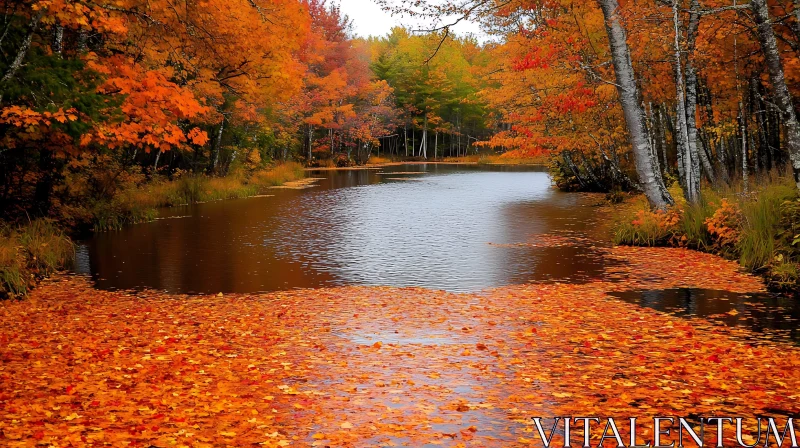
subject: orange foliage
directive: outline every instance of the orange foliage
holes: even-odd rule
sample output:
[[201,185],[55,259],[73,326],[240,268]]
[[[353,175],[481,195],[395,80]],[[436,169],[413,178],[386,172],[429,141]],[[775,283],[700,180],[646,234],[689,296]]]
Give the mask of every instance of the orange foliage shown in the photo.
[[191,91],[172,82],[163,73],[156,71],[145,71],[131,60],[120,56],[114,56],[100,64],[92,63],[91,68],[107,75],[106,82],[100,89],[103,93],[122,95],[124,99],[120,108],[126,119],[116,123],[99,126],[93,134],[84,134],[82,141],[84,145],[94,142],[99,143],[112,149],[129,145],[143,147],[147,150],[154,148],[164,151],[179,147],[188,142],[200,145],[205,144],[208,140],[206,133],[195,127],[186,134],[178,125],[179,120],[195,120],[210,113],[210,109],[197,100]]
[[675,229],[679,223],[681,218],[681,210],[674,208],[667,210],[657,210],[643,209],[638,211],[635,217],[630,223],[635,227],[646,227],[653,226],[660,230],[663,233],[669,232]]
[[722,199],[720,206],[711,217],[706,219],[705,222],[708,231],[714,239],[716,244],[723,246],[735,244],[739,237],[739,233],[741,217],[741,212],[736,204],[728,201],[727,199]]

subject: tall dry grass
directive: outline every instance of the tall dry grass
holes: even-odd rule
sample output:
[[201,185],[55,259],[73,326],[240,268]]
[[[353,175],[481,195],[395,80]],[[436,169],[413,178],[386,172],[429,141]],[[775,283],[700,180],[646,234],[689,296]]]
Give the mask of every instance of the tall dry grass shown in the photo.
[[751,187],[748,193],[743,193],[741,186],[724,187],[715,189],[703,188],[702,198],[697,204],[687,204],[679,187],[670,188],[677,205],[666,212],[652,212],[643,196],[639,196],[617,208],[614,230],[614,243],[619,244],[657,246],[662,245],[678,245],[715,253],[736,260],[747,270],[762,274],[775,289],[796,289],[800,284],[800,200],[792,180],[787,177],[767,176]]
[[303,178],[305,174],[303,167],[296,162],[286,162],[267,169],[248,173],[240,172],[221,177],[214,177],[201,174],[179,174],[172,179],[158,178],[144,184],[119,191],[111,200],[94,204],[91,212],[94,218],[94,231],[115,230],[129,224],[152,221],[156,217],[158,208],[249,197],[262,193],[267,188]]
[[74,245],[66,234],[52,222],[47,220],[37,220],[21,227],[5,227],[0,230],[0,298],[10,298],[21,297],[27,294],[37,280],[49,276],[57,271],[67,268],[74,258]]

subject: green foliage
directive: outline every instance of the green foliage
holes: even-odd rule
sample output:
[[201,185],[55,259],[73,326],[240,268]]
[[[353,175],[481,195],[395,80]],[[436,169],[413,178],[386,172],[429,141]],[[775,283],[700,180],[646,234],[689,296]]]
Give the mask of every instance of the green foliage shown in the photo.
[[712,241],[706,222],[713,215],[716,208],[715,204],[719,206],[719,200],[715,200],[714,195],[711,191],[705,191],[701,200],[695,204],[689,204],[684,208],[680,223],[680,234],[686,236],[686,244],[690,247],[701,250],[706,250],[710,248]]
[[0,229],[0,298],[7,298],[20,297],[26,295],[36,280],[49,276],[59,270],[67,268],[74,258],[74,246],[70,239],[52,222],[47,220],[36,220],[25,226],[17,228],[7,227]]
[[[57,128],[76,140],[96,123],[106,121],[114,118],[107,115],[110,106],[117,106],[122,99],[113,99],[107,95],[99,93],[97,89],[104,79],[100,74],[87,69],[84,61],[74,57],[63,57],[49,53],[39,46],[33,45],[29,51],[24,63],[15,76],[0,86],[4,102],[19,105],[25,105],[39,112],[54,112],[60,109],[66,110],[73,108],[81,115],[79,120],[52,124]],[[25,31],[24,27],[14,29],[19,35]],[[100,110],[106,111],[106,115],[101,115]],[[18,48],[12,45],[7,48]],[[4,65],[1,70],[5,72]]]
[[370,66],[377,79],[384,80],[394,89],[394,97],[399,108],[409,114],[412,119],[410,124],[420,130],[423,126],[423,115],[428,115],[429,129],[454,130],[458,129],[478,133],[486,130],[487,105],[477,96],[483,81],[473,73],[473,67],[486,63],[480,59],[477,42],[468,38],[454,38],[435,33],[424,35],[411,35],[404,28],[394,28],[388,37],[379,41],[376,46],[378,53]]
[[740,203],[743,219],[740,239],[737,245],[740,263],[748,269],[755,270],[769,268],[779,248],[776,244],[780,242],[781,224],[784,203],[796,197],[796,192],[791,186],[783,184],[769,185],[759,190],[753,198],[749,198]]

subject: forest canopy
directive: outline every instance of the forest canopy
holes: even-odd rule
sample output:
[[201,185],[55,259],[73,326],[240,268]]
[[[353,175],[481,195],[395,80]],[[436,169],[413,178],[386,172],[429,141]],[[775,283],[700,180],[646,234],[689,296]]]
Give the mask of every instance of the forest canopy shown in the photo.
[[[641,189],[658,209],[674,202],[666,187],[678,179],[688,201],[699,199],[701,183],[749,182],[747,177],[785,169],[791,160],[800,174],[800,131],[794,106],[800,87],[800,9],[794,1],[615,1],[577,2],[558,0],[473,1],[452,3],[393,2],[383,6],[433,24],[426,30],[389,28],[385,37],[354,37],[351,23],[336,4],[320,0],[139,1],[5,0],[0,44],[0,206],[5,217],[69,215],[80,222],[79,204],[111,197],[126,186],[189,172],[216,176],[256,171],[276,161],[295,160],[310,166],[361,164],[373,156],[434,158],[501,153],[508,157],[550,156],[554,164],[554,178],[561,188],[586,190]],[[453,33],[450,26],[461,20],[479,21],[491,38],[485,42]]]

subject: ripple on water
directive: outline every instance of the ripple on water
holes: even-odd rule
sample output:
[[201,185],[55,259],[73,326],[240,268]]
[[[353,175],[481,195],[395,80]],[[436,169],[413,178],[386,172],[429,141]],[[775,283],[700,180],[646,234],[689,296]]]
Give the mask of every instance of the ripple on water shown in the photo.
[[[582,235],[596,228],[595,197],[563,193],[552,188],[548,174],[541,169],[439,165],[406,165],[374,170],[324,171],[310,174],[319,179],[312,190],[270,190],[275,196],[217,202],[164,210],[161,217],[182,216],[95,235],[79,250],[79,272],[92,274],[100,288],[151,288],[176,293],[253,292],[346,285],[414,286],[462,292],[542,280],[582,282],[601,276],[606,260],[588,243],[581,241],[558,247],[512,245],[529,241],[532,236],[567,231]],[[416,179],[415,183],[386,180],[396,176]]]

